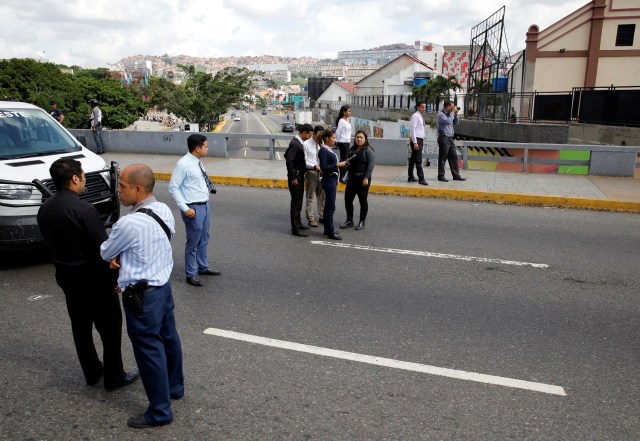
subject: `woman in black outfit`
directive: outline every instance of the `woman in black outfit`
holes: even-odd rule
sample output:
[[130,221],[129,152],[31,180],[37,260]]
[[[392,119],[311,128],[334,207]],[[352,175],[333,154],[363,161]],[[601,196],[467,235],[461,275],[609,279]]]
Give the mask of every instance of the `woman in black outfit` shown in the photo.
[[324,233],[329,239],[338,240],[342,240],[342,237],[334,229],[333,219],[335,210],[336,190],[339,174],[339,168],[345,167],[346,162],[338,162],[338,158],[333,149],[336,142],[336,135],[332,129],[325,129],[322,134],[322,146],[318,154],[320,168],[322,173],[321,184],[325,194],[325,201],[323,217],[324,223]]
[[353,218],[353,213],[354,209],[353,202],[357,194],[361,208],[359,222],[355,229],[360,230],[364,228],[368,209],[367,197],[372,174],[375,162],[375,157],[374,152],[369,144],[367,134],[361,130],[356,133],[354,143],[348,153],[348,180],[345,192],[345,207],[347,214],[347,221],[339,227],[342,228],[354,227]]

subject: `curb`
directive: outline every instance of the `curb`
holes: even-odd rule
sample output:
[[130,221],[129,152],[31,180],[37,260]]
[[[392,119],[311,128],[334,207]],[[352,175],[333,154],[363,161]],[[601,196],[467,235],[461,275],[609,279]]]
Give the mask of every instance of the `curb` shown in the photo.
[[[563,208],[634,213],[640,213],[640,203],[636,202],[615,201],[609,200],[559,196],[529,195],[523,194],[468,190],[425,188],[415,188],[372,184],[369,192],[373,194],[393,195],[430,198],[438,198],[477,202],[487,202],[499,204],[507,204],[527,206],[542,206]],[[276,179],[226,176],[209,176],[217,184],[269,188],[275,188],[288,189],[288,181],[284,179]],[[171,173],[157,173],[153,173],[157,180],[166,181],[170,180]],[[344,192],[344,185],[338,185],[338,192]]]

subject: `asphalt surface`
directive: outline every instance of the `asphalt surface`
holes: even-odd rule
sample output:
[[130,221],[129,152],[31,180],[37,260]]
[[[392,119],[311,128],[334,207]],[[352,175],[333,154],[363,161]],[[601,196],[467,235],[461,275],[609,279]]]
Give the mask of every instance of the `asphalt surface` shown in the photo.
[[[237,133],[268,134],[273,133],[282,134],[281,129],[282,122],[286,121],[286,114],[277,114],[269,111],[267,115],[262,115],[261,112],[237,111],[241,121],[234,121],[230,116],[226,119],[230,120],[225,126],[222,133]],[[243,139],[231,138],[228,144],[229,158],[254,159],[269,159],[269,144],[268,140],[254,139]],[[275,146],[285,148],[288,146],[288,141],[277,140]],[[281,153],[277,158],[281,160]]]
[[[63,294],[55,284],[53,266],[42,256],[14,256],[4,262],[0,276],[4,306],[1,311],[0,403],[3,417],[1,439],[57,440],[62,439],[152,439],[157,440],[266,439],[593,440],[633,440],[640,434],[638,369],[640,328],[639,219],[633,214],[507,206],[477,203],[371,195],[366,229],[344,231],[344,242],[327,242],[319,229],[312,229],[309,239],[290,236],[287,190],[221,186],[213,201],[212,240],[208,248],[212,266],[224,274],[206,278],[204,289],[184,284],[184,228],[166,190],[167,182],[158,182],[156,195],[173,209],[178,231],[173,241],[175,265],[172,278],[178,327],[184,348],[186,397],[174,403],[174,424],[140,432],[126,427],[127,416],[143,411],[147,402],[140,382],[112,394],[85,385],[75,354]],[[563,396],[310,354],[204,334],[211,328],[389,359],[562,387]],[[122,338],[125,367],[133,368],[135,364],[126,333]],[[338,196],[336,223],[344,220],[343,195]],[[338,248],[313,242],[347,245],[361,248]],[[435,254],[412,256],[409,251]],[[513,261],[544,266],[514,265]]]

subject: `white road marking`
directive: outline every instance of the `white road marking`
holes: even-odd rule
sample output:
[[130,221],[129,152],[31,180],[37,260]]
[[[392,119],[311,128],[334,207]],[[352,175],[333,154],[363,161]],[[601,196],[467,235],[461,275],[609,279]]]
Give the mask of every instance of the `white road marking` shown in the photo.
[[28,298],[29,301],[37,301],[52,297],[51,295],[33,295]]
[[205,334],[273,347],[317,355],[347,360],[380,366],[464,380],[532,391],[562,396],[566,396],[564,389],[558,386],[515,379],[446,368],[367,355],[325,348],[263,337],[214,328],[209,328],[204,331]]
[[310,241],[315,245],[330,246],[342,248],[389,253],[417,256],[426,257],[431,257],[467,261],[474,261],[486,263],[492,263],[519,266],[530,266],[536,268],[544,269],[549,268],[548,264],[535,263],[505,260],[492,258],[468,256],[449,254],[437,253],[422,251],[408,250],[368,246],[346,243],[340,243],[324,241]]

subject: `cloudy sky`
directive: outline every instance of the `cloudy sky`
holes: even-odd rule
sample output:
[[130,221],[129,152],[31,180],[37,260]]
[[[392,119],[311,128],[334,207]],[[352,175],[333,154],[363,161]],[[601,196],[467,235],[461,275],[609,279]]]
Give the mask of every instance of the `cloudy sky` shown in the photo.
[[410,44],[417,40],[443,44],[469,44],[472,27],[506,5],[506,34],[511,54],[523,48],[526,31],[532,23],[543,29],[588,2],[584,0],[323,0],[311,2],[306,0],[157,0],[153,1],[95,0],[1,0],[0,5],[0,58],[22,58],[45,59],[54,63],[87,67],[106,66],[130,55],[144,54],[151,55],[187,55],[209,57],[252,55],[311,56],[317,58],[336,58],[338,51],[369,48],[400,42]]

